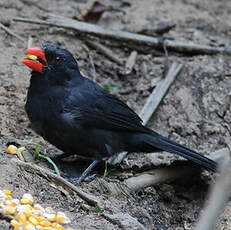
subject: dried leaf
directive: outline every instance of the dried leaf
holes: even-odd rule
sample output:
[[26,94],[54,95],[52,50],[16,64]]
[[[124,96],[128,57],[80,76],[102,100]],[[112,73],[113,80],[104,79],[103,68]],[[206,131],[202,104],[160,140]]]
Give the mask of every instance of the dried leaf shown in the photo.
[[93,3],[91,7],[88,7],[84,8],[80,14],[76,16],[76,19],[80,21],[83,21],[96,24],[99,20],[104,12],[108,9],[105,5],[97,1]]

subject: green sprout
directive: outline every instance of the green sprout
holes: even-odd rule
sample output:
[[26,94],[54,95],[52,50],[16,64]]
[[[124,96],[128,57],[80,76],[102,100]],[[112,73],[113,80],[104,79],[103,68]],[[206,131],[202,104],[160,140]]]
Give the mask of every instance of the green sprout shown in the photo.
[[121,85],[116,83],[108,83],[110,84],[105,84],[104,87],[105,90],[109,92],[110,92],[117,89],[121,88]]
[[95,205],[94,210],[96,213],[102,213],[104,211],[97,205]]
[[36,143],[30,140],[24,140],[24,142],[30,145],[33,145],[35,149],[33,153],[33,156],[35,160],[40,159],[38,158],[43,159],[44,159],[48,161],[54,168],[55,171],[58,176],[60,176],[60,173],[58,168],[54,162],[53,162],[51,158],[43,154],[41,154],[41,150],[39,144]]

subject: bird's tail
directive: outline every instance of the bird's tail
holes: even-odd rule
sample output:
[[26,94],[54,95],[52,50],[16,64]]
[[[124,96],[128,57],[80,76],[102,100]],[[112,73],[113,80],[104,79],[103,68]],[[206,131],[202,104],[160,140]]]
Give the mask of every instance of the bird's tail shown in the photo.
[[169,152],[175,154],[192,161],[210,170],[215,171],[217,167],[217,163],[201,154],[195,151],[181,145],[162,136],[158,134],[149,135],[145,134],[144,135],[142,139],[142,149],[144,149],[140,151],[148,152],[152,152],[157,150],[161,150]]

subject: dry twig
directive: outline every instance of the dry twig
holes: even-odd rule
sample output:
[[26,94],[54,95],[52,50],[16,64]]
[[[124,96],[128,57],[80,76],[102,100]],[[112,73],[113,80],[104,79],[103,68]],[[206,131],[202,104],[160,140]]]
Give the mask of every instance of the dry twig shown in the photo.
[[22,167],[31,169],[35,171],[42,176],[43,176],[47,179],[48,178],[60,185],[60,184],[64,187],[70,190],[75,192],[77,195],[90,204],[94,206],[100,206],[98,199],[95,196],[87,194],[74,185],[63,178],[53,173],[47,169],[37,166],[37,165],[21,161],[17,159],[13,159],[11,160],[19,166],[23,166]]
[[[110,183],[107,185],[103,185],[106,186],[109,193],[114,194],[120,194],[120,193],[128,190],[131,191],[136,191],[145,187],[152,186],[158,184],[174,181],[175,180],[184,177],[188,177],[193,175],[201,169],[200,167],[191,162],[187,161],[186,161],[181,164],[172,165],[168,166],[162,166],[156,169],[149,171],[141,173],[133,177],[126,179],[122,184],[114,183]],[[219,163],[229,156],[229,151],[228,147],[223,149],[219,150],[209,154],[209,155],[206,156]]]
[[174,62],[171,66],[165,78],[159,82],[157,84],[152,93],[147,100],[142,110],[139,115],[143,121],[143,124],[146,125],[152,115],[157,108],[163,98],[166,94],[169,88],[174,81],[176,77],[180,72],[182,68],[183,65],[182,64],[178,64]]
[[131,73],[135,64],[137,56],[137,51],[132,51],[127,60],[125,66],[125,73],[126,75]]
[[24,42],[24,39],[20,36],[16,34],[11,30],[5,26],[1,23],[0,24],[0,28],[2,29],[6,32],[12,36],[17,38],[19,40]]
[[[106,29],[99,26],[83,22],[78,21],[65,17],[53,15],[49,15],[46,21],[42,20],[27,18],[13,18],[14,21],[28,23],[38,24],[58,27],[72,30],[83,33],[90,34],[95,36],[100,37],[122,41],[126,42],[130,42],[134,43],[138,45],[150,46],[155,48],[162,49],[162,42],[157,38],[152,37],[124,31]],[[177,52],[195,54],[215,54],[222,53],[231,54],[231,50],[227,48],[221,47],[215,47],[203,45],[185,43],[181,42],[177,42],[168,40],[164,40],[166,41],[166,47],[168,50],[172,50]]]
[[119,58],[109,49],[103,45],[99,43],[88,40],[83,41],[89,46],[97,50],[107,57],[112,61],[116,62],[117,64],[122,65],[123,63],[123,61]]
[[196,230],[210,230],[215,229],[215,226],[217,219],[223,210],[226,203],[230,194],[231,186],[231,162],[230,153],[231,153],[229,150],[229,155],[226,156],[226,158],[220,167],[220,174],[217,179],[214,185],[212,186],[209,198],[208,199],[205,210],[202,214],[200,219],[195,229]]

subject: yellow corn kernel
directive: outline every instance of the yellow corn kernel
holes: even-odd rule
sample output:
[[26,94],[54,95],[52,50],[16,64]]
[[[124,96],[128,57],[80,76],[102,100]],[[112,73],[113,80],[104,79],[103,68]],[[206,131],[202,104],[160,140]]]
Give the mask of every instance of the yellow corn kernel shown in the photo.
[[8,200],[12,200],[13,199],[11,195],[6,195],[6,198],[4,199]]
[[3,189],[2,192],[6,195],[11,195],[11,191],[9,190]]
[[50,227],[41,227],[39,224],[38,226],[37,224],[36,229],[41,230],[55,230],[55,229],[49,226]]
[[35,217],[36,219],[39,223],[46,220],[46,218],[42,216],[37,216],[39,217]]
[[34,225],[38,225],[39,224],[38,220],[33,216],[31,216],[27,219]]
[[15,230],[18,230],[23,224],[18,222],[18,221],[13,219],[13,220],[10,221],[10,225],[13,227],[14,227]]
[[33,208],[36,210],[38,210],[44,212],[45,212],[45,209],[39,204],[34,204]]
[[14,215],[16,210],[15,207],[8,205],[7,204],[4,208],[4,213],[11,215]]
[[25,193],[20,201],[22,205],[23,204],[27,204],[32,205],[32,204],[34,201],[34,200],[31,194],[27,193]]
[[70,223],[70,221],[68,217],[66,216],[64,212],[57,212],[56,217],[56,221],[61,224],[65,224]]
[[56,214],[50,213],[44,213],[43,216],[49,221],[56,221]]
[[33,224],[30,223],[26,224],[23,228],[23,230],[36,230],[36,228]]
[[32,215],[32,207],[29,205],[20,205],[18,206],[17,207],[17,212],[19,213],[23,213],[27,216],[25,217],[28,217]]
[[18,213],[16,217],[18,221],[18,222],[26,224],[25,223],[27,222],[27,218],[25,214],[23,213]]
[[47,220],[43,220],[39,222],[39,226],[40,225],[44,227],[48,227],[52,224]]
[[13,145],[9,145],[7,149],[7,153],[10,154],[16,154],[18,148],[17,147]]
[[21,202],[17,199],[13,199],[10,201],[11,205],[11,206],[15,206],[19,204]]
[[30,54],[27,55],[29,59],[33,60],[37,60],[37,56]]
[[64,230],[64,227],[58,223],[53,223],[52,226],[54,229],[60,230]]

